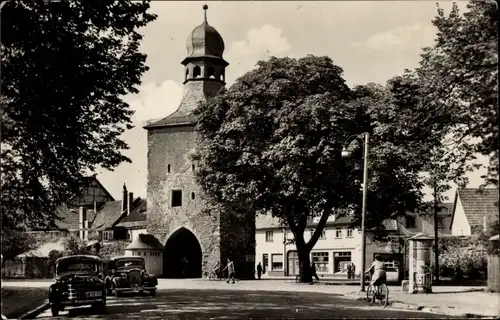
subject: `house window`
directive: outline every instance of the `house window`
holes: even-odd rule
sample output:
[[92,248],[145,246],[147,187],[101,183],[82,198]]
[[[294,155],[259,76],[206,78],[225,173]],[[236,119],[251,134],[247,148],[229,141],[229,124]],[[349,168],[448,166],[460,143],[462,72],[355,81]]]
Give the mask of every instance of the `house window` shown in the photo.
[[320,272],[324,273],[328,272],[329,257],[329,253],[327,252],[312,252],[312,261],[315,263],[317,271]]
[[131,231],[127,232],[127,240],[130,240],[131,238],[131,232],[129,232]]
[[[319,238],[320,239],[326,239],[326,229],[325,231],[326,227],[321,233],[321,234]],[[311,238],[314,235],[315,229],[310,229],[311,234]]]
[[406,228],[416,228],[416,221],[415,217],[411,216],[406,216]]
[[283,254],[272,254],[271,257],[271,270],[283,270]]
[[195,193],[193,192],[191,192],[191,199],[194,200],[195,198]]
[[352,236],[353,238],[353,229],[347,229],[347,237],[351,238]]
[[269,263],[268,258],[268,254],[263,254],[262,258],[263,268],[263,273],[266,273],[266,269],[267,269]]
[[172,190],[171,195],[171,206],[173,207],[177,207],[182,206],[182,190]]
[[141,252],[137,252],[137,255],[140,256],[141,256]]
[[167,166],[167,173],[170,173],[171,171],[171,166],[169,163]]
[[266,231],[266,242],[273,242],[273,232],[272,230],[270,231]]
[[335,237],[337,238],[341,238],[342,236],[342,229],[335,229]]

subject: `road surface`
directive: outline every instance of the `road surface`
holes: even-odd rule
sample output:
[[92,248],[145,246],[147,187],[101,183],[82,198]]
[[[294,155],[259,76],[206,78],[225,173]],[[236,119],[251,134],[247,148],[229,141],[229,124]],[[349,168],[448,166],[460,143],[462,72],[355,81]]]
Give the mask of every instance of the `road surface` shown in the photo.
[[87,307],[77,308],[63,311],[58,318],[52,318],[49,309],[38,315],[37,319],[66,319],[70,318],[81,319],[186,319],[238,319],[261,318],[327,319],[338,318],[368,318],[372,319],[381,318],[432,318],[436,319],[447,318],[442,315],[420,312],[406,311],[387,308],[383,308],[377,305],[369,306],[367,302],[347,299],[339,294],[329,294],[312,292],[256,291],[232,290],[229,285],[227,290],[199,289],[174,289],[160,290],[155,297],[142,296],[108,297],[106,314],[92,315],[92,310]]

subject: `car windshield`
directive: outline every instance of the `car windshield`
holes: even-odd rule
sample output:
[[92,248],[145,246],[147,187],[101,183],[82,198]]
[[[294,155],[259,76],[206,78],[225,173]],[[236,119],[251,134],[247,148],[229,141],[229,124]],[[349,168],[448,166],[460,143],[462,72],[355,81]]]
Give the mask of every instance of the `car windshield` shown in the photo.
[[116,261],[116,268],[133,268],[131,267],[140,268],[144,268],[144,261],[139,259],[132,259],[128,260],[120,260]]
[[72,260],[74,261],[63,261],[58,264],[57,271],[59,274],[64,273],[94,273],[99,271],[99,265],[96,263],[92,261]]

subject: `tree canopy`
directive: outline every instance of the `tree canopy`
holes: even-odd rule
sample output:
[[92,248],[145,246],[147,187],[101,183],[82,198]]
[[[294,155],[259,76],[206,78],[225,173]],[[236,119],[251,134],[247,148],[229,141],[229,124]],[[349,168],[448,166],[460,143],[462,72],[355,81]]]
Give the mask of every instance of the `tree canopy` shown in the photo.
[[[360,217],[361,193],[360,186],[362,178],[363,162],[362,148],[352,146],[351,157],[342,158],[340,150],[350,142],[350,136],[367,132],[371,134],[368,209],[368,226],[376,226],[392,214],[410,212],[422,205],[418,171],[421,165],[411,153],[400,132],[390,120],[395,116],[387,103],[394,103],[391,92],[383,86],[370,85],[349,89],[342,77],[342,70],[327,57],[308,56],[300,59],[274,58],[258,63],[258,67],[239,78],[234,85],[213,99],[201,105],[195,112],[199,144],[193,160],[199,161],[196,178],[211,205],[240,210],[248,214],[272,214],[290,228],[294,236],[304,281],[309,281],[309,253],[319,238],[329,216],[337,209],[353,209]],[[314,216],[321,218],[312,237],[306,244],[303,233]]]
[[121,153],[129,147],[120,137],[124,130],[130,129],[133,112],[122,98],[128,94],[137,93],[142,74],[149,68],[145,65],[146,55],[139,51],[140,42],[143,37],[137,30],[157,18],[148,12],[150,0],[138,1],[65,1],[59,2],[10,0],[4,7],[2,14],[2,59],[1,63],[2,89],[1,157],[2,191],[2,224],[11,228],[23,226],[27,227],[44,225],[54,220],[54,208],[79,191],[82,186],[83,176],[99,167],[111,170],[124,161],[131,161]]
[[474,167],[475,154],[479,153],[489,157],[488,173],[484,178],[486,184],[498,185],[498,13],[497,4],[493,1],[471,0],[467,6],[467,12],[461,14],[455,3],[448,15],[438,5],[438,13],[432,23],[437,29],[436,41],[433,46],[424,48],[419,67],[414,70],[408,71],[401,77],[396,77],[390,81],[401,101],[406,101],[405,114],[400,114],[411,131],[427,138],[423,140],[433,143],[433,155],[432,168],[426,168],[435,181],[440,174],[441,179],[457,180]]

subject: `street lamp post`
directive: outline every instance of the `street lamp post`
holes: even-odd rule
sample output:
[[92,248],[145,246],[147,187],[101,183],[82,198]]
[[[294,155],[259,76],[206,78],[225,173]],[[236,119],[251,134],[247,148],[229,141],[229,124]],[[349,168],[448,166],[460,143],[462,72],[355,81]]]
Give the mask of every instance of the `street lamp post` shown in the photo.
[[[368,174],[368,162],[369,140],[369,133],[365,132],[355,137],[355,139],[359,138],[364,136],[364,155],[363,178],[363,184],[362,207],[361,235],[361,270],[361,291],[365,292],[365,279],[364,274],[366,267],[366,247],[365,224],[366,216],[367,196]],[[342,157],[349,155],[349,151],[345,148],[343,148],[342,153]]]

